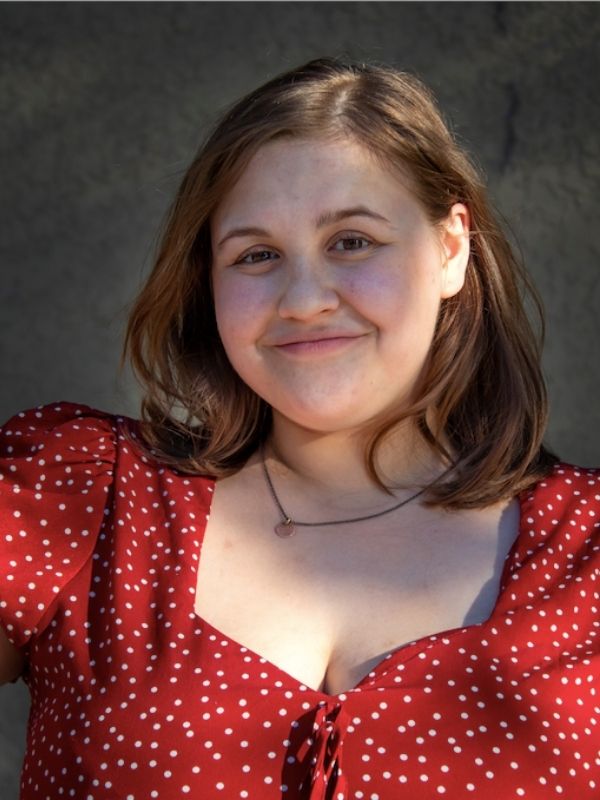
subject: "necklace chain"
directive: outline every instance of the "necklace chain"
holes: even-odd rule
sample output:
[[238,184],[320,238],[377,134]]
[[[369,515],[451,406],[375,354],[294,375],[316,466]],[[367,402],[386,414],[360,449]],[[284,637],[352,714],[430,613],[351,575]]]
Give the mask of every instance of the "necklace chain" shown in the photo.
[[339,520],[331,520],[312,522],[294,520],[284,509],[275,489],[269,472],[266,463],[263,446],[260,450],[261,461],[266,482],[275,503],[282,517],[282,521],[275,526],[275,532],[279,537],[286,538],[295,534],[295,527],[315,527],[339,525],[347,524],[364,521],[382,516],[396,510],[409,503],[424,493],[427,487],[424,487],[406,499],[384,510],[370,514]]

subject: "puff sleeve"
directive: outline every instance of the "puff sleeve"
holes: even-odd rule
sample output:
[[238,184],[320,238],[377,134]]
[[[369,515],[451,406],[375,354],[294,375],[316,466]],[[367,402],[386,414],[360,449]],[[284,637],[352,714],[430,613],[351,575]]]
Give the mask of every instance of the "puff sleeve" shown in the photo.
[[92,558],[96,541],[110,497],[116,454],[116,424],[114,416],[83,405],[61,401],[20,412],[8,420],[0,429],[0,623],[15,646],[22,647],[43,630],[50,621],[61,593],[77,573]]

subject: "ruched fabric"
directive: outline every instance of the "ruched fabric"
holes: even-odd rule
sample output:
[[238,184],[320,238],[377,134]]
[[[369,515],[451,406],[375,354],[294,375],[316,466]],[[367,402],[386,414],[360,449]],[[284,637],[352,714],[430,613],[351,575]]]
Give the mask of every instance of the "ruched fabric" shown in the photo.
[[53,616],[62,593],[78,572],[89,568],[108,502],[115,459],[115,432],[109,416],[95,412],[89,417],[84,407],[62,402],[45,409],[34,409],[18,414],[2,428],[0,479],[0,528],[2,539],[2,572],[0,588],[0,621],[14,645],[22,646],[43,630]]
[[343,766],[343,747],[350,719],[341,701],[322,701],[315,710],[312,734],[307,741],[306,766],[306,775],[300,786],[300,793],[311,800],[327,800],[332,797],[338,800],[348,800],[348,785]]
[[520,532],[505,561],[498,598],[487,622],[431,635],[392,650],[353,688],[334,696],[312,689],[193,612],[201,547],[215,484],[209,477],[187,475],[147,459],[139,447],[136,421],[62,401],[26,411],[11,418],[0,430],[0,623],[15,644],[26,649],[31,706],[21,800],[138,800],[193,797],[202,800],[430,800],[434,798],[575,798],[583,800],[600,797],[600,596],[600,471],[557,463],[552,475],[520,496]]

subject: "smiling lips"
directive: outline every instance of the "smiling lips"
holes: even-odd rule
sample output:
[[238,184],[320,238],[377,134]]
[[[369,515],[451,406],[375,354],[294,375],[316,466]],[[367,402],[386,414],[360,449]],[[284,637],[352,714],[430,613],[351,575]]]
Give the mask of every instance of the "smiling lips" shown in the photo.
[[345,348],[363,338],[366,334],[315,332],[302,334],[275,342],[271,345],[278,351],[293,355],[329,354]]

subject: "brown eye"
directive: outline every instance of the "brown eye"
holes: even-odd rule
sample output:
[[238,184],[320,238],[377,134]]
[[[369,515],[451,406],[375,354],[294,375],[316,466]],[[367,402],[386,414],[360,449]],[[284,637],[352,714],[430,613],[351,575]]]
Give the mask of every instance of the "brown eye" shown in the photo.
[[333,247],[337,251],[350,252],[363,250],[371,244],[370,240],[363,237],[351,236],[338,239]]
[[248,253],[237,261],[234,263],[241,264],[247,264],[249,265],[262,263],[262,262],[267,260],[271,260],[270,256],[276,256],[276,254],[269,250],[261,250]]

